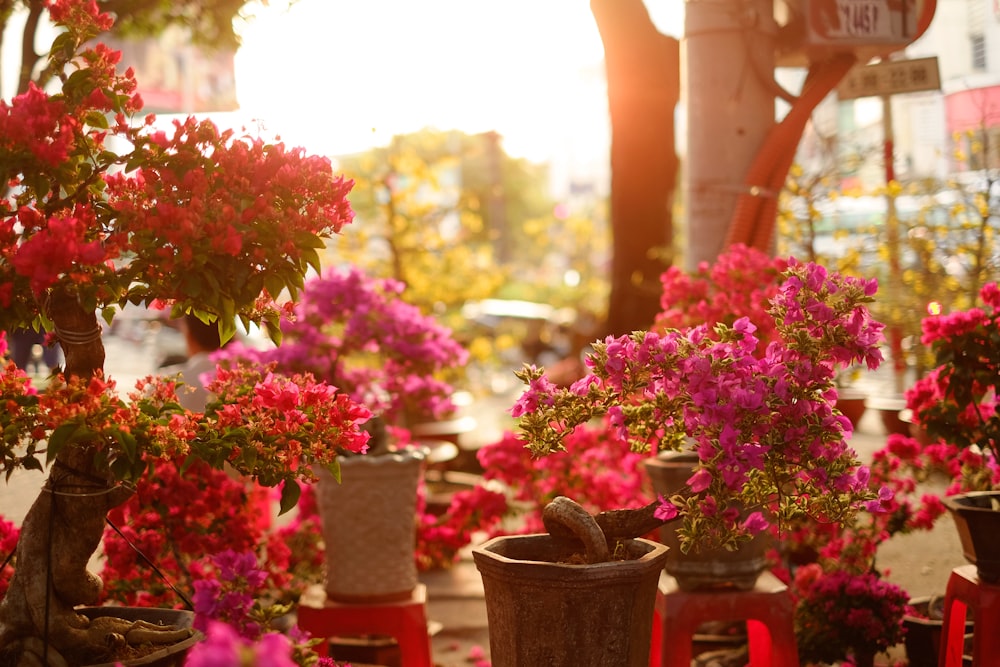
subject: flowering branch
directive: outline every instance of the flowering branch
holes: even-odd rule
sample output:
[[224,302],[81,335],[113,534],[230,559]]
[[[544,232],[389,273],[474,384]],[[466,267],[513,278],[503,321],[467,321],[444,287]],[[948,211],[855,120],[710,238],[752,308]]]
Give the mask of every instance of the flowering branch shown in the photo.
[[[664,522],[683,514],[682,545],[727,546],[763,530],[775,519],[780,524],[804,514],[827,521],[844,520],[859,509],[878,510],[885,492],[873,493],[868,487],[868,473],[845,442],[852,426],[834,407],[836,369],[861,362],[875,369],[880,362],[881,325],[871,319],[865,306],[875,292],[877,283],[828,273],[822,266],[790,261],[785,278],[768,311],[780,338],[757,356],[756,325],[744,316],[731,325],[717,324],[711,333],[706,326],[636,333],[595,343],[593,354],[586,360],[591,373],[568,388],[558,389],[545,377],[543,369],[528,366],[517,374],[529,386],[511,410],[531,452],[538,457],[563,448],[563,440],[578,426],[604,414],[635,451],[694,448],[701,462],[688,482],[688,494],[663,500],[656,515]],[[755,510],[742,519],[739,507]]]

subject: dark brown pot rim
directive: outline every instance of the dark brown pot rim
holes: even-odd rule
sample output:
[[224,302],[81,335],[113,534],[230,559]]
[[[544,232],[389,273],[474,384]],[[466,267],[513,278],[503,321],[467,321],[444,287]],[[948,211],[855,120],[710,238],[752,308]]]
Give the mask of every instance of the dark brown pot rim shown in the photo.
[[[650,568],[656,571],[662,570],[669,548],[663,544],[642,538],[623,540],[626,548],[637,557],[628,559],[589,564],[581,564],[558,562],[543,557],[554,552],[567,552],[564,543],[545,533],[495,537],[472,549],[474,562],[481,573],[495,573],[500,570],[516,570],[522,578],[548,578],[554,576],[569,576],[592,580],[634,576],[641,579]],[[529,552],[539,556],[525,557]]]
[[976,491],[944,497],[942,501],[946,508],[953,512],[998,512],[993,506],[1000,507],[1000,491]]

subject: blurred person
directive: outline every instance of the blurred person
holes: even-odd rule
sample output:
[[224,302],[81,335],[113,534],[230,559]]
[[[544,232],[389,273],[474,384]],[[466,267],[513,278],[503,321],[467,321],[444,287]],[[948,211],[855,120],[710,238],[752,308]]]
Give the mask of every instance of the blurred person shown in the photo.
[[[43,363],[50,374],[61,365],[61,351],[57,345],[46,346],[46,332],[25,328],[8,332],[7,339],[9,348],[8,352],[11,358],[19,369],[28,372],[28,367],[34,365],[36,373],[41,373]],[[41,348],[40,358],[36,358],[35,345]]]
[[[179,329],[183,333],[188,357],[184,363],[161,368],[161,374],[167,376],[175,376],[184,384],[177,389],[178,401],[183,408],[195,412],[204,412],[208,402],[214,397],[207,387],[215,378],[217,364],[211,357],[222,348],[217,322],[206,324],[192,314],[187,314],[179,322]],[[272,490],[249,479],[244,479],[247,485],[247,491],[261,511],[257,519],[262,529],[267,529],[273,520]],[[241,475],[226,463],[226,472],[232,479],[242,479]]]
[[177,389],[178,399],[183,408],[196,412],[203,412],[212,395],[206,387],[214,379],[216,365],[211,356],[222,347],[217,323],[205,324],[194,315],[188,314],[180,321],[180,329],[184,336],[188,359],[181,364],[166,366],[161,369],[161,375],[176,376],[185,384]]

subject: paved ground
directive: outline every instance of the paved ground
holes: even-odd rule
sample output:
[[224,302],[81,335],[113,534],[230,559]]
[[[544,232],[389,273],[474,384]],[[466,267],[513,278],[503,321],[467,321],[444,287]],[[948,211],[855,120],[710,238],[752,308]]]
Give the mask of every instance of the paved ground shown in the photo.
[[[480,577],[468,554],[454,569],[421,575],[428,588],[428,612],[433,634],[433,657],[437,667],[456,667],[473,665],[489,656],[488,633]],[[889,579],[901,585],[914,597],[942,592],[951,568],[964,563],[951,518],[945,515],[933,532],[895,538],[880,547],[879,565],[889,572]],[[151,337],[137,336],[131,341],[118,337],[107,338],[109,372],[118,379],[120,387],[130,387],[135,379],[155,371],[161,351]],[[41,473],[14,471],[7,485],[0,485],[0,514],[17,522],[22,519],[42,482]],[[508,422],[504,412],[513,401],[508,395],[494,400],[477,404],[468,410],[479,421],[479,429],[465,436],[465,445],[491,441]],[[868,410],[852,442],[863,459],[884,443],[885,432],[877,413]],[[884,384],[883,378],[869,380],[869,387],[877,388]],[[389,650],[382,655],[393,655]]]

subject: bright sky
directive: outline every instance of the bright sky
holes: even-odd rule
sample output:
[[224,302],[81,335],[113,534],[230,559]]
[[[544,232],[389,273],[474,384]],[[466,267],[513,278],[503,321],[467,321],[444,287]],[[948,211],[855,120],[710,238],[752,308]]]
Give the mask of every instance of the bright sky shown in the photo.
[[[392,135],[428,127],[479,132],[494,129],[504,136],[504,148],[512,154],[543,161],[554,154],[606,152],[608,130],[601,41],[587,0],[303,0],[288,9],[282,0],[270,0],[270,7],[259,8],[256,20],[242,31],[244,43],[237,56],[237,91],[243,113],[262,119],[290,143],[301,144],[315,152],[342,154],[386,143]],[[678,36],[682,31],[682,0],[647,0],[647,6],[661,30]]]

